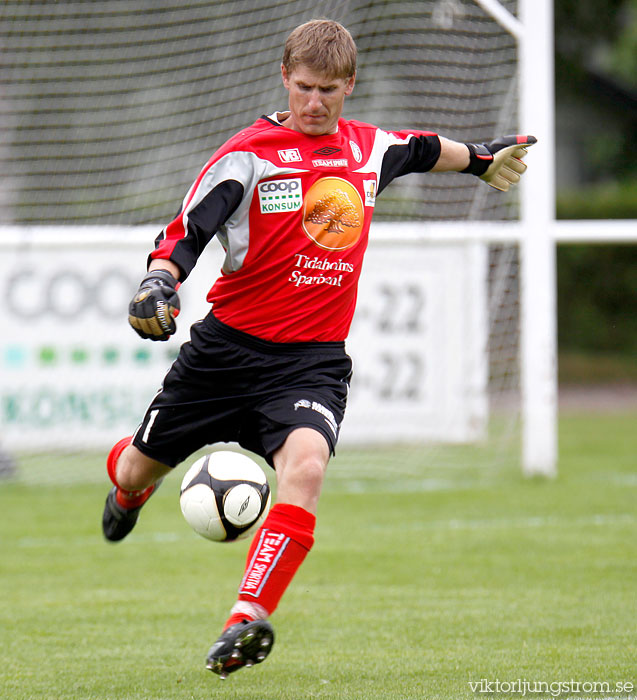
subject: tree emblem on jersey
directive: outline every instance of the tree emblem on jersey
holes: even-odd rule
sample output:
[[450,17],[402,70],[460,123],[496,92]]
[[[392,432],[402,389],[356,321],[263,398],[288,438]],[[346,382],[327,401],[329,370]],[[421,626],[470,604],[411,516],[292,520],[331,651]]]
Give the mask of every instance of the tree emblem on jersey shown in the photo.
[[356,245],[365,229],[365,207],[360,193],[353,182],[338,176],[319,177],[303,195],[302,228],[306,235],[320,248],[331,251],[342,251]]
[[361,225],[360,219],[356,208],[344,190],[337,189],[330,192],[316,202],[312,210],[305,220],[315,224],[327,224],[324,230],[329,233],[343,234],[345,231],[344,227],[357,227]]

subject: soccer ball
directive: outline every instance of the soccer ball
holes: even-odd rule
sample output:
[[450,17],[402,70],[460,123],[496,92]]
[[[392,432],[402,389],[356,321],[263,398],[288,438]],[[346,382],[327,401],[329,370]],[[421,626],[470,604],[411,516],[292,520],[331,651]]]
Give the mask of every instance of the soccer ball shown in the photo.
[[254,461],[245,455],[229,451],[216,451],[199,459],[188,469],[182,481],[180,495],[181,510],[187,522],[202,537],[215,541],[231,541],[247,537],[257,529],[265,519],[270,506],[271,494],[265,473]]

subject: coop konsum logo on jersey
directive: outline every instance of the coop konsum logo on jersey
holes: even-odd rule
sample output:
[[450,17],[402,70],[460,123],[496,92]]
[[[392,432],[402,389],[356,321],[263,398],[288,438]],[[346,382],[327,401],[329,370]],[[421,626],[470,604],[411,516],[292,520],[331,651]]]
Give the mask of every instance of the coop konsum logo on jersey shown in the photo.
[[340,251],[354,246],[359,240],[363,230],[364,220],[364,207],[360,194],[350,182],[338,177],[326,177],[318,180],[310,188],[304,198],[303,205],[303,228],[307,236],[323,249],[333,251]]
[[290,178],[286,179],[271,180],[260,182],[257,187],[261,213],[265,214],[295,211],[301,208],[303,199],[302,196],[302,186],[300,178]]

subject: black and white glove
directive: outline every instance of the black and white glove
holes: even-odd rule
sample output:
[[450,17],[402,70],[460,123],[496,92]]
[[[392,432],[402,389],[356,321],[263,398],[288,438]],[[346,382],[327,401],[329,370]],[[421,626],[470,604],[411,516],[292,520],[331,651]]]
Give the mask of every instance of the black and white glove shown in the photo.
[[507,135],[488,143],[476,144],[469,143],[465,144],[470,152],[470,165],[461,172],[476,175],[493,187],[501,191],[507,191],[511,185],[517,183],[527,167],[521,159],[526,155],[528,146],[535,144],[537,140],[533,135]]
[[133,329],[143,338],[149,338],[155,341],[166,341],[176,330],[175,320],[180,310],[180,302],[176,289],[177,281],[172,274],[164,270],[155,270],[148,273],[143,279],[138,290],[129,305],[129,322]]

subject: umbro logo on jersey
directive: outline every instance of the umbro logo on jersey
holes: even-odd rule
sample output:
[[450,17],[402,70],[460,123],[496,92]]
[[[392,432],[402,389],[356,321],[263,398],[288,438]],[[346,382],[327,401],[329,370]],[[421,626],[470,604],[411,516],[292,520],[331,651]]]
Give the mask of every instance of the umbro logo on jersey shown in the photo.
[[289,178],[291,179],[272,180],[260,182],[257,187],[259,197],[260,209],[262,214],[286,212],[299,210],[302,205],[302,187],[300,178]]
[[298,162],[302,161],[302,158],[298,149],[293,147],[292,149],[288,149],[278,150],[278,155],[280,159],[283,163]]
[[329,156],[341,151],[343,149],[336,147],[325,146],[312,152],[314,154],[324,156]]

